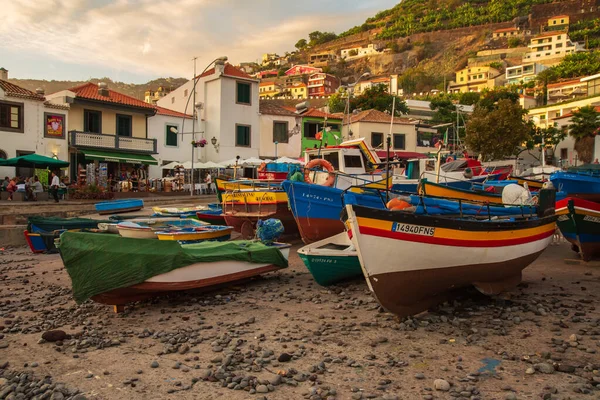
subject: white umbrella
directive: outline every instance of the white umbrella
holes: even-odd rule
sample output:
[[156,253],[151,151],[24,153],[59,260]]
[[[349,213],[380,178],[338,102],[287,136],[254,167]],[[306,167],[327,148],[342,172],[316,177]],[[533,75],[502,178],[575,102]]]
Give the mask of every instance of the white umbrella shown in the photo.
[[163,166],[162,165],[162,169],[167,169],[169,170],[174,168],[176,166],[181,164],[178,162],[172,162],[167,164]]
[[207,161],[209,162],[199,164],[199,167],[197,168],[208,169],[221,169],[226,168],[222,165],[217,163],[215,163],[211,161]]
[[[186,162],[179,164],[185,169],[192,169],[192,165],[191,161],[186,161]],[[196,165],[193,166],[196,167]]]
[[284,156],[283,156],[274,161],[275,163],[282,164],[305,164],[302,161]]
[[272,160],[266,160],[268,159],[263,160],[258,158],[252,157],[251,158],[244,160],[243,164],[246,165],[250,165],[257,166],[262,164],[263,163],[269,162]]
[[242,165],[245,161],[245,160],[241,158],[238,160],[234,159],[236,158],[234,158],[229,160],[219,162],[219,164],[220,164],[226,167],[233,166],[235,166],[236,162],[237,161],[238,166],[242,166]]

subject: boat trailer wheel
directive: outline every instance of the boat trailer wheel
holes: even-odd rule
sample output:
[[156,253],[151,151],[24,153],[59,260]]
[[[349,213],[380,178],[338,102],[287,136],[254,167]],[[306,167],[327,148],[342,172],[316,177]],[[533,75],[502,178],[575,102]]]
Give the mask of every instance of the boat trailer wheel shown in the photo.
[[250,221],[244,221],[241,227],[241,233],[242,239],[247,240],[253,239],[255,235],[254,224]]

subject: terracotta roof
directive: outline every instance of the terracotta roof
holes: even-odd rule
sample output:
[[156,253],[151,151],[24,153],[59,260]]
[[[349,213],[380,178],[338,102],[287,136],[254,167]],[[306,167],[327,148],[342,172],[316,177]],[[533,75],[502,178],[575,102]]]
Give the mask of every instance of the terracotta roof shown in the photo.
[[108,89],[108,96],[101,96],[98,92],[98,85],[90,82],[67,90],[75,93],[77,98],[87,99],[97,101],[134,107],[155,110],[155,106],[130,96]]
[[157,115],[161,115],[177,117],[186,118],[192,119],[194,117],[191,115],[172,110],[162,107],[158,106],[154,106],[157,112],[156,113]]
[[[391,121],[391,116],[385,113],[374,109],[369,109],[350,116],[350,123],[362,122],[385,123],[389,124]],[[413,120],[409,118],[398,117],[394,117],[394,123],[405,124],[417,124],[418,121]],[[346,117],[345,123],[347,123],[347,119]]]
[[547,85],[547,88],[554,88],[559,87],[572,85],[579,84],[585,85],[585,83],[581,83],[580,79],[577,79],[573,80],[566,81],[550,84]]
[[281,106],[272,102],[273,101],[260,101],[259,106],[259,112],[262,114],[268,115],[289,116],[294,117],[299,116],[293,111],[289,110],[289,108]]
[[550,19],[565,18],[569,18],[569,15],[557,15],[559,16],[555,16],[548,18]]
[[388,77],[379,77],[381,78],[376,78],[368,81],[366,82],[376,83],[385,82],[389,82],[390,80],[390,78]]
[[[553,118],[553,120],[561,119],[566,118],[572,117],[574,113],[570,112],[569,113],[562,115],[558,117]],[[600,106],[595,106],[595,110],[596,112],[600,112]]]
[[[303,117],[325,118],[341,120],[343,118],[342,117],[336,114],[329,114],[319,110],[315,108],[310,108],[306,112],[299,114]],[[290,111],[294,112],[297,110],[293,107],[286,106],[282,107]]]
[[64,110],[68,110],[71,108],[67,105],[59,104],[52,103],[48,101],[45,101],[44,104],[47,108],[52,108]]
[[29,90],[28,90],[4,80],[0,80],[0,86],[3,90],[7,96],[16,97],[33,100],[44,101],[45,97]]
[[518,31],[520,29],[513,27],[509,27],[511,28],[503,28],[495,30],[494,33],[510,32],[514,31]]
[[532,40],[538,39],[539,38],[555,36],[563,34],[567,34],[567,31],[555,31],[551,32],[546,32],[535,36]]
[[274,85],[277,83],[273,82],[262,82],[258,85],[261,86],[267,86]]
[[[251,76],[242,70],[228,63],[225,63],[224,70],[224,75],[229,76],[242,78],[249,79],[253,79]],[[215,68],[213,67],[198,77],[200,78],[208,76],[209,76],[215,73]]]

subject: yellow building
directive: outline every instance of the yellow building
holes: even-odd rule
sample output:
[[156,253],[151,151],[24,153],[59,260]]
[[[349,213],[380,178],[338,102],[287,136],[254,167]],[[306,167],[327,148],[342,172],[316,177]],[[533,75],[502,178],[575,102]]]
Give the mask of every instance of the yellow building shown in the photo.
[[149,90],[145,91],[145,97],[144,101],[147,103],[152,104],[156,104],[158,100],[165,96],[172,91],[171,90],[171,89],[160,86],[157,90]]
[[281,92],[281,86],[274,82],[261,82],[259,86],[259,98],[263,99],[266,98],[272,98],[280,94]]
[[549,28],[561,26],[565,25],[569,25],[569,16],[567,15],[558,15],[560,16],[555,16],[548,19],[548,26]]
[[291,95],[292,98],[297,99],[303,99],[307,98],[308,94],[307,89],[307,85],[303,83],[297,83],[292,85],[287,88],[288,95]]
[[496,69],[489,66],[478,66],[476,67],[470,67],[457,71],[455,81],[451,82],[448,88],[449,91],[453,93],[479,92],[487,88],[491,89],[492,88],[503,85],[505,79],[503,74]]

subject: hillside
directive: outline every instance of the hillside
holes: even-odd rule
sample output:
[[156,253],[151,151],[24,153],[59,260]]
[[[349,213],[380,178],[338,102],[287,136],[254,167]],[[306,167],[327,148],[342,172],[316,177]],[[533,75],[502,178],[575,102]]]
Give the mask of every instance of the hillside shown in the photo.
[[[94,78],[87,81],[97,83],[100,82],[106,82],[109,88],[130,96],[143,100],[145,91],[152,89],[156,89],[160,86],[174,89],[187,82],[187,78],[161,78],[153,80],[143,84],[132,84],[121,82],[115,82],[108,78]],[[34,91],[38,88],[43,88],[46,94],[54,93],[59,91],[64,90],[77,86],[86,82],[86,81],[67,81],[23,79],[9,79],[9,81],[24,88]]]

